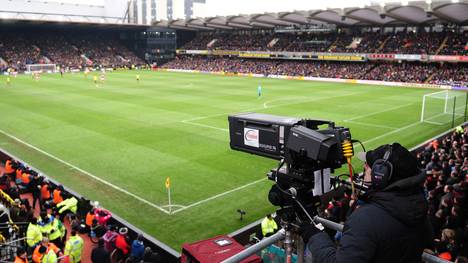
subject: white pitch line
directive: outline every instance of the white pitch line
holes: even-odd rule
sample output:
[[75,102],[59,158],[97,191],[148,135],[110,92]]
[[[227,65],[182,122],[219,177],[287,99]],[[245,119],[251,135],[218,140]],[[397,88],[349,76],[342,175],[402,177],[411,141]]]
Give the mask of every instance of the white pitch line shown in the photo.
[[32,149],[33,149],[53,159],[74,169],[110,187],[114,189],[130,196],[142,202],[163,212],[169,215],[169,212],[157,205],[130,192],[111,183],[88,172],[59,158],[20,139],[0,129],[0,133],[4,134],[12,139],[25,145]]
[[[308,102],[314,101],[318,101],[328,99],[351,96],[356,95],[367,93],[368,92],[355,92],[355,93],[343,95],[332,96],[317,98],[312,98],[305,100],[296,101],[289,103],[284,103],[271,106],[268,106],[268,109],[285,106],[291,105]],[[189,122],[204,119],[232,114],[229,112],[227,113],[222,113],[210,115],[196,117],[179,121],[182,122]],[[263,107],[258,107],[249,109],[243,110],[239,111],[241,112],[248,112],[266,109]],[[273,100],[269,102],[277,101],[279,100]],[[269,103],[268,101],[264,103]]]
[[179,212],[190,208],[212,200],[223,196],[231,193],[245,188],[255,184],[262,181],[266,180],[268,178],[263,178],[255,181],[241,186],[222,193],[218,194],[191,204],[179,209],[172,212],[172,214],[178,213]]
[[371,113],[363,115],[355,116],[355,117],[344,120],[345,122],[347,121],[351,121],[362,118],[367,117],[378,114],[394,110],[405,107],[409,106],[415,103],[409,103],[407,104],[406,104],[398,106],[391,108],[386,109],[381,111],[374,111]]
[[[383,134],[379,136],[375,137],[364,142],[362,143],[365,144],[376,140],[401,131],[418,125],[423,123],[419,121],[416,122],[411,124],[397,129]],[[446,113],[442,113],[433,116],[427,119],[432,119],[442,115]],[[426,123],[427,121],[428,120],[423,121]],[[439,125],[438,123],[437,125]]]
[[401,131],[418,125],[422,123],[418,121],[416,122],[406,126],[404,126],[395,130],[385,133],[381,135],[368,140],[362,143],[365,144],[374,141],[392,134],[397,133]]
[[209,115],[196,117],[188,119],[183,120],[180,122],[188,122],[204,119],[214,117],[222,116],[227,114],[229,113],[219,113],[217,114]]
[[218,130],[225,132],[229,132],[229,130],[224,128],[221,128],[213,126],[202,124],[194,122],[186,121],[182,121],[182,123],[190,124],[192,125],[204,127]]
[[443,123],[436,122],[424,120],[424,122],[425,122],[436,125],[444,125],[449,122]]
[[345,120],[344,122],[354,123],[357,124],[365,126],[381,128],[391,129],[393,130],[398,129],[398,128],[390,126],[374,124],[362,122],[356,121],[351,121],[353,120],[349,121]]

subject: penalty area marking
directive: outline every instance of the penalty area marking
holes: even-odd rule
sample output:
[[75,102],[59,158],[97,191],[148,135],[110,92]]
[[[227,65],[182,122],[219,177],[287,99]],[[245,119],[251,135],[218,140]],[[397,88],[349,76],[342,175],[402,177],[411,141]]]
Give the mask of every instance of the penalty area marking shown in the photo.
[[372,127],[381,128],[389,129],[394,130],[399,128],[395,127],[383,125],[374,124],[362,122],[356,121],[350,120],[352,121],[346,121],[345,119],[345,122],[358,124],[359,125]]
[[164,213],[169,214],[169,212],[160,206],[157,205],[130,192],[111,183],[88,172],[76,166],[57,157],[49,153],[18,138],[0,129],[0,133],[1,133],[14,140],[49,157],[55,160],[92,178],[114,189],[134,198],[141,202],[146,204],[159,210]]
[[[379,136],[375,137],[363,142],[363,144],[364,144],[375,141],[376,140],[401,131],[418,125],[424,123],[422,122],[418,121],[411,124],[401,127],[397,129],[383,134]],[[430,118],[428,119],[432,119],[442,115],[446,113],[442,113],[433,116]],[[431,124],[439,125],[441,124],[435,123],[429,123]],[[428,122],[426,121],[423,122],[426,123]]]
[[382,113],[392,111],[401,108],[407,107],[414,104],[415,103],[409,103],[407,104],[401,105],[394,107],[379,111],[377,111],[367,114],[356,116],[355,117],[344,120],[345,122],[352,121],[363,118],[375,115]]

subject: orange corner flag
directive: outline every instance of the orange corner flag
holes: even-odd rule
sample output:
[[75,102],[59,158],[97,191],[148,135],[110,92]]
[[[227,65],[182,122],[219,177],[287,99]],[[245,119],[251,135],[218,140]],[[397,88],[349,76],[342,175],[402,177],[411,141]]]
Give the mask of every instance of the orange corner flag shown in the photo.
[[165,182],[165,186],[166,188],[170,188],[170,179],[171,178],[167,177]]

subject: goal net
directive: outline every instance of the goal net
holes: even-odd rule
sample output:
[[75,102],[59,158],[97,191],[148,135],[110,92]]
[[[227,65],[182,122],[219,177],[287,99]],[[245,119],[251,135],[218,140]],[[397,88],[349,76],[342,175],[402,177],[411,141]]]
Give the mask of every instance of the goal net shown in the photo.
[[423,97],[420,121],[439,125],[443,125],[452,122],[453,119],[455,122],[459,123],[461,118],[465,116],[467,99],[467,92],[460,91],[444,90],[445,91],[436,92],[424,95]]
[[35,72],[43,72],[52,73],[56,72],[56,64],[28,64],[27,66],[26,64],[27,70],[26,72],[30,73]]

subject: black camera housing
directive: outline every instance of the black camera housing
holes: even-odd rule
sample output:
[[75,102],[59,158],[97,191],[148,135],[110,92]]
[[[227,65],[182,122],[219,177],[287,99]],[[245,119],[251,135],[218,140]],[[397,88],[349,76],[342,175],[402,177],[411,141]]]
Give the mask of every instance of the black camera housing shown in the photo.
[[[343,153],[342,144],[351,141],[351,135],[348,128],[335,126],[334,122],[329,121],[305,119],[257,113],[244,113],[228,116],[230,136],[230,147],[235,150],[241,151],[281,161],[279,167],[271,170],[267,175],[269,179],[276,182],[269,194],[269,200],[273,205],[282,207],[283,214],[288,215],[286,221],[290,221],[293,214],[299,219],[303,218],[304,207],[308,214],[314,214],[316,208],[320,205],[312,193],[314,186],[314,172],[328,168],[332,170],[340,167],[347,161]],[[305,204],[303,208],[297,207],[297,202]]]

